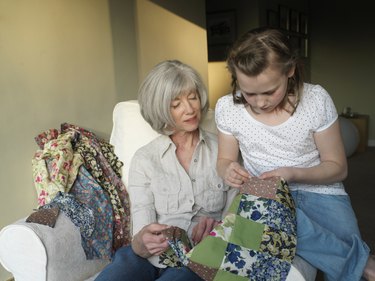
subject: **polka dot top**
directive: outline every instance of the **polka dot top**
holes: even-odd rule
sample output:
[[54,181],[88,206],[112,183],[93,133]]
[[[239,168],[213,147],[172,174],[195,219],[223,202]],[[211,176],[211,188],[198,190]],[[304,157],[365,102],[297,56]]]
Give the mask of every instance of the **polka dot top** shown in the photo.
[[[220,98],[216,105],[215,114],[215,118],[218,129],[225,134],[233,135],[238,141],[245,168],[253,175],[258,176],[263,173],[283,166],[296,167],[310,167],[318,165],[320,162],[319,153],[315,144],[313,136],[314,132],[318,132],[324,130],[332,125],[338,117],[335,106],[330,96],[326,90],[319,85],[314,85],[305,83],[302,97],[295,113],[290,118],[280,125],[274,126],[270,126],[262,123],[253,118],[247,111],[243,104],[234,104],[232,95],[229,94]],[[307,191],[327,194],[342,195],[346,194],[343,184],[340,182],[327,185],[316,185],[297,183],[290,183],[288,187],[292,190],[303,190]]]

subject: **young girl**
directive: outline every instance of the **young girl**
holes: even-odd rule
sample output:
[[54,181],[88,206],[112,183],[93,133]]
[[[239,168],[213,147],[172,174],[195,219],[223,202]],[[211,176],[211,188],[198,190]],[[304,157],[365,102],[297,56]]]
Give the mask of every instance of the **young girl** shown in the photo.
[[[369,253],[369,248],[361,239],[355,215],[342,182],[347,175],[347,164],[339,127],[338,117],[334,103],[325,89],[318,85],[303,83],[302,70],[297,51],[293,49],[286,35],[277,29],[258,28],[243,35],[234,45],[228,54],[227,65],[232,76],[233,94],[220,98],[216,106],[216,121],[219,131],[219,149],[217,167],[219,175],[231,186],[238,187],[250,177],[254,176],[264,179],[275,176],[282,176],[288,183],[297,207],[298,242],[297,254],[325,273],[326,280],[344,280],[351,281],[360,280],[362,276],[369,280],[375,280],[375,260]],[[240,151],[244,167],[238,162]]]

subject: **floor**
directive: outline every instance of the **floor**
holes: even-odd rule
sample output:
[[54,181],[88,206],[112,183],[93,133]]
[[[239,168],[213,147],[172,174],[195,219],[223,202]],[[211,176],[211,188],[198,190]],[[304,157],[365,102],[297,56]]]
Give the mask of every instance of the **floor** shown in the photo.
[[[358,152],[348,158],[348,177],[344,182],[346,190],[351,198],[353,208],[357,216],[359,226],[363,239],[369,246],[373,254],[375,254],[375,178],[375,147],[370,147],[364,152]],[[322,281],[324,280],[322,275],[319,271],[316,281]]]

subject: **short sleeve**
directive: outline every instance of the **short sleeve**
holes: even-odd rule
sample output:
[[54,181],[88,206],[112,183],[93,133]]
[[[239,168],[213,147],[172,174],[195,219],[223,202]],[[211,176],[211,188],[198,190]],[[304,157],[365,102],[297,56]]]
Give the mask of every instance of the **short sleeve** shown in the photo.
[[335,122],[338,117],[337,111],[334,102],[329,94],[324,88],[319,85],[316,85],[309,89],[310,93],[308,93],[309,100],[307,106],[314,110],[311,112],[315,112],[313,117],[315,130],[317,132],[325,130],[329,127]]
[[215,120],[218,130],[223,133],[228,135],[232,135],[232,128],[234,128],[230,126],[231,120],[231,116],[236,116],[230,114],[231,108],[231,104],[233,104],[233,102],[231,99],[231,95],[227,95],[225,96],[220,98],[217,102],[215,109]]

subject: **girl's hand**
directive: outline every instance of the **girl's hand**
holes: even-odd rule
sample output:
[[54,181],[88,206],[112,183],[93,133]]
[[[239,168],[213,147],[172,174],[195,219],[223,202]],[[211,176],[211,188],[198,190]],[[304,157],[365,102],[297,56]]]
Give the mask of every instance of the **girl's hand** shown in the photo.
[[201,217],[197,225],[195,225],[192,231],[192,233],[191,238],[194,243],[195,244],[199,243],[204,237],[206,237],[219,222],[209,217]]
[[228,165],[226,171],[225,169],[224,179],[225,183],[233,187],[239,187],[251,177],[251,175],[237,162],[233,161]]
[[167,240],[161,232],[163,230],[168,228],[170,226],[162,224],[152,223],[142,228],[134,237],[132,243],[132,247],[134,252],[138,255],[144,258],[150,257],[154,255],[159,255],[166,251],[169,246]]
[[270,171],[264,173],[259,176],[260,179],[265,179],[273,177],[280,177],[284,179],[285,181],[290,182],[293,180],[293,168],[291,167],[283,167],[281,168],[280,168]]

